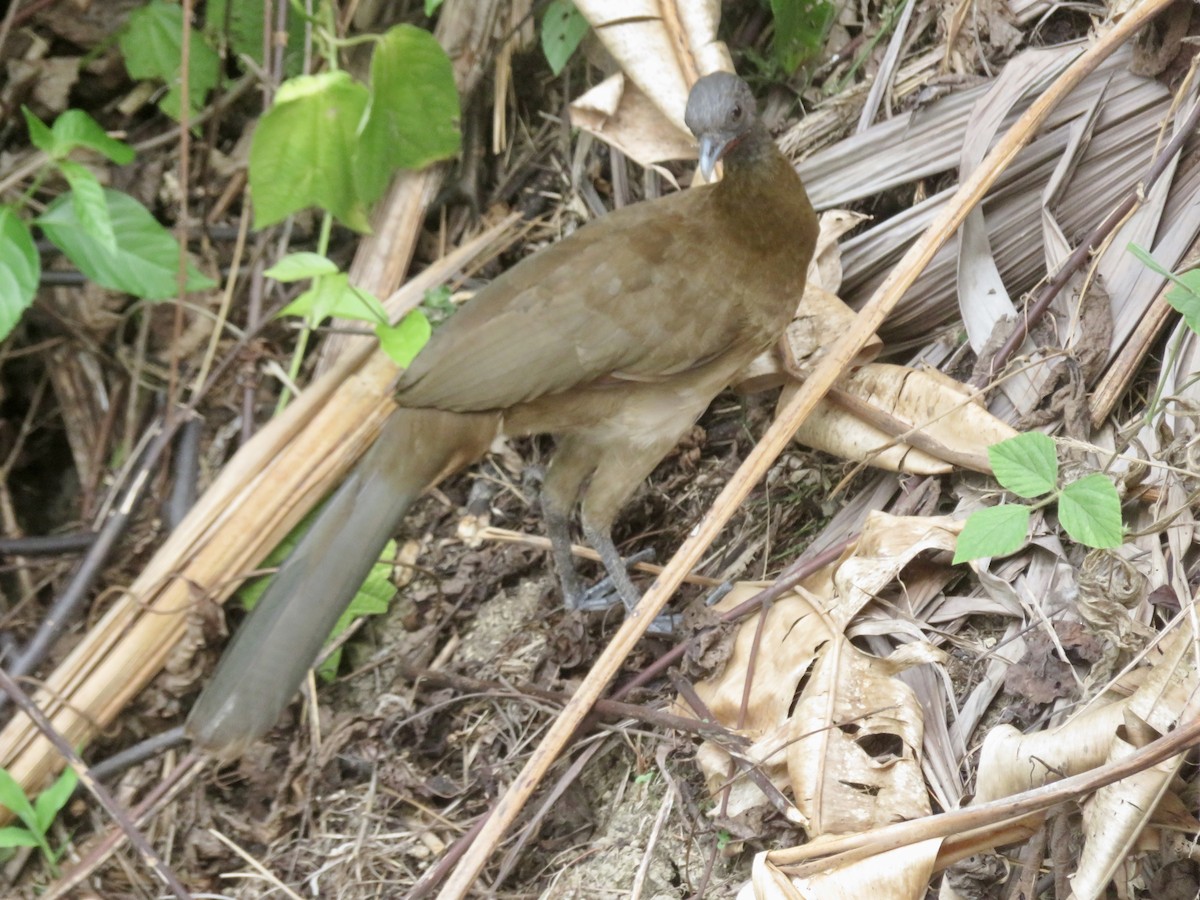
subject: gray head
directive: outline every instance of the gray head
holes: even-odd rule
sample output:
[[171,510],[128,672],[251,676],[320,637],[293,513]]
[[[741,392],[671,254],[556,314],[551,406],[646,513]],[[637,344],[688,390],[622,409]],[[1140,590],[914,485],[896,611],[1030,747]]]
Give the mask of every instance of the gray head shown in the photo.
[[710,179],[716,163],[744,137],[751,131],[756,121],[756,107],[754,98],[747,84],[732,73],[718,71],[705,76],[697,81],[690,92],[685,112],[685,122],[699,142],[699,164],[706,180]]

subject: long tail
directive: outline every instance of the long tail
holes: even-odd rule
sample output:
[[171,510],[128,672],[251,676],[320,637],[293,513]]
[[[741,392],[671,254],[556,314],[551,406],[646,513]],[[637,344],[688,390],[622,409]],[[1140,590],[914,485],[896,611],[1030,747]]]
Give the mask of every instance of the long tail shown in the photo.
[[275,723],[300,685],[341,613],[349,604],[412,503],[430,486],[446,475],[474,461],[485,452],[497,430],[496,416],[401,408],[388,418],[376,443],[328,501],[314,523],[282,565],[253,611],[237,632],[190,713],[185,730],[200,748],[226,756],[237,755]]

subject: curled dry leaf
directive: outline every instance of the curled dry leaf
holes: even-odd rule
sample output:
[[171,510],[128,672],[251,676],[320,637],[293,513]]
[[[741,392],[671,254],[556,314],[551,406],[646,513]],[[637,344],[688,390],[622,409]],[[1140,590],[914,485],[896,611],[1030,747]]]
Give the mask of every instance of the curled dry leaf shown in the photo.
[[[882,420],[921,433],[923,449],[917,449],[911,442],[894,440],[894,435],[871,421],[828,399],[822,401],[797,432],[795,439],[808,446],[839,456],[893,471],[920,474],[938,474],[950,471],[953,464],[990,474],[986,451],[988,446],[1014,436],[1016,431],[982,407],[964,385],[935,370],[915,370],[891,364],[872,363],[839,381],[838,388],[884,414]],[[786,387],[779,403],[785,403],[796,387]]]
[[717,0],[694,2],[671,0],[576,0],[575,4],[624,74],[612,76],[571,105],[573,122],[616,147],[644,166],[667,159],[694,158],[694,144],[681,118],[690,86],[700,77],[713,71],[734,69],[727,47],[716,38],[720,7]]
[[1103,763],[1116,730],[1122,720],[1121,704],[1109,703],[1089,710],[1059,727],[1025,735],[1011,725],[1003,724],[992,729],[985,738],[981,754],[976,784],[975,803],[981,803],[1018,793],[1062,777],[1095,768]]
[[[962,384],[934,370],[918,371],[895,365],[870,364],[883,346],[877,337],[865,345],[852,364],[863,367],[842,379],[837,388],[866,405],[856,409],[826,398],[819,403],[795,436],[799,442],[833,455],[893,471],[915,474],[945,474],[956,465],[990,474],[986,446],[1010,438],[1017,432],[987,411]],[[856,314],[835,292],[841,284],[842,270],[838,240],[866,217],[833,209],[820,217],[821,230],[806,289],[782,345],[756,358],[734,381],[736,391],[750,393],[785,385],[779,403],[784,405],[799,388],[797,382],[815,366],[829,345],[829,335],[842,333],[852,325]],[[919,430],[919,434],[907,441],[896,441],[895,437]]]
[[738,893],[738,900],[809,900],[814,897],[823,900],[848,900],[871,896],[875,900],[903,900],[925,896],[940,845],[941,839],[932,839],[891,850],[866,859],[811,876],[792,879],[773,865],[768,852],[758,854],[754,860],[751,881]]
[[[1058,728],[1026,735],[1007,725],[996,726],[985,738],[978,768],[976,803],[993,800],[1116,761],[1177,726],[1198,683],[1191,629],[1182,626],[1147,654],[1147,662],[1125,682],[1141,684],[1126,700],[1110,693]],[[1101,897],[1111,877],[1144,834],[1183,758],[1179,756],[1100,790],[1086,803],[1084,819],[1085,844],[1073,882],[1074,897]],[[1175,823],[1178,817],[1170,812],[1179,806],[1171,802],[1161,819]]]
[[840,238],[871,217],[857,212],[839,209],[831,209],[822,213],[819,220],[820,228],[813,258],[808,268],[807,285],[818,287],[835,295],[841,287],[843,272],[841,257],[838,242]]
[[[796,376],[807,376],[830,347],[830,335],[842,333],[849,328],[857,314],[833,293],[816,286],[808,286],[795,317],[786,330],[786,348],[790,358],[788,362],[789,381],[794,381]],[[858,353],[850,365],[859,366],[869,363],[882,350],[882,342],[875,336]]]
[[[1145,828],[1172,778],[1182,762],[1182,755],[1159,763],[1119,782],[1100,788],[1085,806],[1083,818],[1085,841],[1076,872],[1072,879],[1073,895],[1080,900],[1103,897],[1109,882],[1118,867],[1125,862],[1128,854],[1136,848],[1136,842],[1145,836]],[[1112,740],[1106,762],[1115,764],[1141,747],[1124,740],[1119,733]],[[1126,721],[1137,718],[1127,710]],[[1126,731],[1138,731],[1137,725]]]
[[[905,667],[940,659],[940,652],[927,645],[907,645],[885,660],[858,651],[844,637],[845,628],[862,607],[899,576],[906,563],[924,549],[950,550],[958,524],[939,518],[904,518],[872,513],[855,548],[839,562],[816,573],[769,607],[759,635],[759,615],[741,624],[725,671],[696,685],[695,690],[718,721],[751,741],[739,754],[795,799],[794,819],[806,822],[810,834],[858,830],[928,812],[928,795],[921,778],[922,710],[911,689],[894,676]],[[707,741],[696,757],[714,791],[730,780],[732,759],[718,743]],[[761,791],[746,778],[732,778],[726,810],[730,816],[741,815],[768,802]],[[726,609],[739,604],[759,588],[743,583],[721,602]],[[748,692],[744,688],[753,657],[755,673]]]
[[602,139],[632,159],[646,166],[664,160],[695,157],[695,141],[663,115],[661,109],[620,72],[611,76],[574,101],[570,106],[572,123]]

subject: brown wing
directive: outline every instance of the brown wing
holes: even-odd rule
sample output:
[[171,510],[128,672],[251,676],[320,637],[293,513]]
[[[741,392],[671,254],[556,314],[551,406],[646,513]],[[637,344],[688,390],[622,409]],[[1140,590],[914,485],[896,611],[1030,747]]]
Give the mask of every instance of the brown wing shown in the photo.
[[706,222],[705,188],[617,210],[517,265],[486,287],[437,332],[398,382],[398,398],[403,405],[465,411],[500,409],[610,376],[651,380],[683,371],[737,343],[737,335],[729,304],[730,260],[718,260],[711,247],[697,246],[698,222]]

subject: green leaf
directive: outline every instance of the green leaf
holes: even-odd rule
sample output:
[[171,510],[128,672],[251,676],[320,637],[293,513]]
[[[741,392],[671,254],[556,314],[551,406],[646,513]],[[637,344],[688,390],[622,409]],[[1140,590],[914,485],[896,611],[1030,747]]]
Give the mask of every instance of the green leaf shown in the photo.
[[349,295],[336,311],[335,316],[345,318],[357,319],[375,323],[379,326],[385,326],[389,321],[389,315],[381,302],[371,293],[356,286],[349,285]]
[[42,842],[38,837],[26,829],[16,826],[0,827],[0,848],[8,849],[19,847],[38,847]]
[[52,130],[26,107],[22,105],[21,109],[26,122],[32,144],[38,149],[53,157],[56,151],[56,142]]
[[[46,235],[85,275],[104,287],[152,300],[175,296],[179,247],[172,235],[139,203],[130,196],[107,188],[104,195],[117,243],[116,252],[110,252],[90,235],[76,216],[74,204],[68,194],[58,197],[36,221]],[[191,291],[207,289],[216,284],[189,263],[186,287]]]
[[[263,66],[263,0],[208,0],[204,7],[205,20],[203,30],[212,45],[218,47],[227,42],[233,55],[247,57],[259,66]],[[300,74],[303,66],[305,18],[290,11],[287,17],[287,32],[283,40],[283,71],[286,77]],[[272,33],[273,40],[279,39]]]
[[132,147],[109,136],[100,124],[81,109],[69,109],[60,115],[55,121],[51,129],[60,154],[63,157],[75,148],[85,148],[93,151],[120,165],[128,164],[134,160],[135,152]]
[[1168,304],[1182,315],[1187,325],[1193,332],[1200,333],[1200,269],[1193,269],[1181,274],[1175,279],[1177,283],[1166,294],[1165,298]]
[[789,75],[807,59],[819,51],[823,46],[826,34],[833,21],[835,10],[834,5],[826,0],[770,0],[774,21],[774,33],[772,51],[776,60]]
[[107,252],[112,253],[117,249],[116,238],[102,186],[92,173],[80,164],[63,159],[58,165],[70,187],[70,196],[75,217],[86,234],[92,238]]
[[23,789],[7,769],[0,768],[0,805],[4,806],[34,832],[37,828],[37,816]]
[[424,0],[424,12],[427,17],[431,17],[440,7],[445,0]]
[[[180,81],[183,40],[183,11],[179,5],[165,0],[152,0],[148,4],[131,12],[126,26],[117,39],[131,78],[142,80],[160,80],[168,84],[168,93],[158,104],[172,118],[179,119],[181,94]],[[194,32],[189,51],[189,88],[190,104],[193,112],[202,109],[208,92],[218,84],[220,72],[220,60],[216,53],[203,39],[199,32]]]
[[69,801],[78,783],[78,773],[68,765],[53,784],[39,794],[34,803],[37,824],[41,833],[45,834],[49,829],[55,818]]
[[589,28],[588,22],[569,0],[553,0],[548,5],[542,21],[541,41],[544,54],[554,76],[560,74]]
[[265,271],[264,275],[285,283],[337,273],[338,269],[335,263],[320,254],[309,252],[297,252],[286,255],[273,266]]
[[375,46],[371,64],[371,90],[368,111],[357,146],[358,155],[355,166],[358,194],[368,205],[379,198],[396,168],[417,169],[455,154],[460,147],[460,135],[457,123],[460,116],[459,100],[450,60],[436,39],[427,31],[408,25],[399,25],[390,29]]
[[362,232],[369,231],[366,206],[356,191],[354,176],[358,140],[357,131],[368,101],[368,89],[355,82],[343,71],[290,79],[279,88],[274,105],[259,121],[253,137],[249,160],[249,178],[255,210],[255,225],[258,229],[279,221],[291,214],[314,205],[329,211],[348,226]]
[[1115,548],[1122,544],[1122,522],[1119,497],[1115,487],[1108,477],[1096,472],[1063,487],[1058,499],[1058,516],[1060,522],[1071,538],[1080,543],[1093,548]]
[[33,144],[56,160],[65,159],[71,151],[77,148],[90,149],[119,164],[126,164],[132,161],[135,155],[134,150],[122,142],[108,136],[102,127],[86,113],[77,109],[68,110],[58,117],[50,129],[27,108],[22,105],[22,110]]
[[1046,435],[1031,431],[988,447],[988,456],[997,481],[1008,490],[1022,497],[1031,498],[1042,496],[1054,490],[1057,482],[1058,467],[1054,441]]
[[1127,251],[1133,255],[1148,268],[1165,278],[1174,279],[1175,275],[1159,263],[1148,251],[1136,244],[1131,242],[1127,246]]
[[0,206],[0,341],[10,334],[24,312],[33,302],[40,277],[40,262],[35,243],[28,228],[12,207]]
[[304,292],[282,310],[279,315],[292,315],[304,317],[309,325],[314,327],[326,318],[335,317],[377,323],[387,323],[388,316],[381,303],[370,293],[350,285],[347,273],[336,273],[315,278],[311,288]]
[[967,520],[958,538],[952,563],[957,564],[978,558],[1007,556],[1019,549],[1026,541],[1029,525],[1030,511],[1027,506],[1016,504],[1004,504],[975,511]]
[[406,368],[428,341],[432,331],[429,321],[420,310],[413,310],[396,326],[376,326],[376,333],[384,350],[397,365]]
[[342,272],[335,275],[316,279],[311,287],[301,293],[278,313],[278,317],[291,316],[302,318],[310,327],[314,327],[331,315],[331,311],[338,303],[341,293],[348,288],[348,277]]
[[1147,251],[1134,243],[1129,243],[1126,249],[1151,270],[1174,283],[1174,287],[1167,292],[1165,298],[1169,305],[1182,315],[1187,325],[1193,332],[1200,333],[1200,270],[1195,269],[1176,275],[1157,262]]

